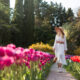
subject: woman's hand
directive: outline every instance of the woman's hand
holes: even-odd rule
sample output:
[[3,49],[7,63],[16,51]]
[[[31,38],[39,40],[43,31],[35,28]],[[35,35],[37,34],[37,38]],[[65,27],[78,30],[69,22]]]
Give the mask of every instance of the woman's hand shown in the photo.
[[68,50],[64,50],[65,54],[67,51]]
[[55,48],[53,48],[53,52],[55,52]]

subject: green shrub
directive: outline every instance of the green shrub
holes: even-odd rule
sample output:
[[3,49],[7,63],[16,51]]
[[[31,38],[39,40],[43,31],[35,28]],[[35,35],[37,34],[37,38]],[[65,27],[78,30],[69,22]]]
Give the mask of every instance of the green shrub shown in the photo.
[[74,54],[80,55],[80,47],[74,50]]
[[30,46],[28,47],[33,49],[42,51],[51,53],[52,55],[53,53],[52,45],[51,47],[49,44],[45,44],[41,42],[42,43],[38,43],[30,45]]
[[65,69],[66,67],[66,70],[72,74],[76,79],[77,77],[77,80],[80,80],[80,63],[74,62],[69,63],[71,62],[69,62],[68,66],[64,66]]
[[52,39],[47,43],[52,46],[53,46],[54,42],[54,40]]
[[[64,31],[67,37],[67,40],[68,40],[68,52],[69,54],[80,54],[79,52],[80,52],[80,49],[76,49],[77,47],[80,47],[80,20],[75,19],[75,20],[69,23],[66,23],[62,26],[64,28]],[[76,50],[75,49],[76,49]],[[75,50],[75,51],[74,50]]]

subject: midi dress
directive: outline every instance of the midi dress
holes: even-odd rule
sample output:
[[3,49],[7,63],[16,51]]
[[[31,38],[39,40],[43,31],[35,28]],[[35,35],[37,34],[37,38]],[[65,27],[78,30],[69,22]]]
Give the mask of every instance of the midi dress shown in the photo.
[[[57,59],[56,63],[60,63],[64,65],[67,65],[65,57],[65,50],[67,50],[67,44],[65,34],[63,39],[61,36],[56,35],[53,47],[55,50],[55,57],[57,57]],[[64,44],[56,43],[58,41],[64,42]]]

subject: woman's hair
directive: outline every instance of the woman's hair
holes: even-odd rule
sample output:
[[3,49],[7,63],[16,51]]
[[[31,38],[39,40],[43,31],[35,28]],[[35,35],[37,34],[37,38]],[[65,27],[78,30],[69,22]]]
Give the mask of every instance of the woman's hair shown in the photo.
[[61,34],[62,38],[64,38],[64,34],[65,36],[64,31],[62,27],[59,27],[59,31],[60,29],[62,36]]

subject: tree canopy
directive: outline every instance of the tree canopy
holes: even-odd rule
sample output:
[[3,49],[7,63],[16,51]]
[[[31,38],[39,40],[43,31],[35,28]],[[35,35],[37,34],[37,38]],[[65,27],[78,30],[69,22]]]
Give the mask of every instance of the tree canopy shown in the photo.
[[0,0],[0,31],[1,29],[0,34],[0,44],[3,45],[9,43],[14,43],[18,46],[24,46],[24,47],[28,46],[33,43],[37,42],[41,42],[41,41],[45,43],[46,43],[53,40],[54,38],[54,34],[55,34],[53,30],[54,28],[53,24],[55,24],[55,16],[57,20],[56,24],[60,26],[61,26],[67,22],[71,22],[74,18],[74,15],[72,9],[70,8],[67,10],[63,7],[61,3],[60,4],[54,3],[54,1],[49,4],[48,3],[48,2],[41,0],[16,0],[14,11],[13,9],[10,9],[10,1],[8,0]]

